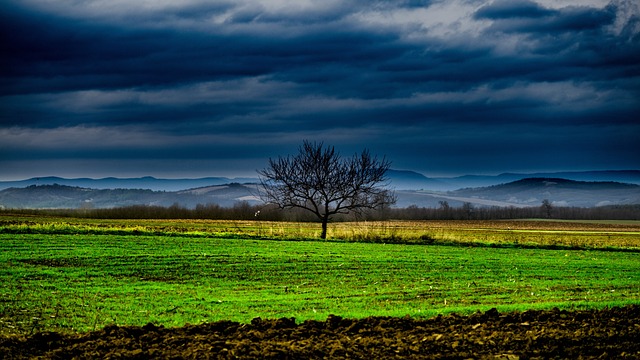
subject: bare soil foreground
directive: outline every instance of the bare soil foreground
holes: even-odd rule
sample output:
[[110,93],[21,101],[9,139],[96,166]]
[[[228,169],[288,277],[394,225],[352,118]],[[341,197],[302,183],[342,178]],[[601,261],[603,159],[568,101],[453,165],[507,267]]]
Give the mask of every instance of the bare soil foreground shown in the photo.
[[177,328],[165,328],[151,324],[141,327],[110,326],[95,332],[66,335],[51,332],[37,333],[27,337],[0,337],[0,355],[10,359],[34,358],[175,358],[275,358],[279,359],[330,358],[407,358],[452,359],[476,358],[503,359],[566,358],[577,359],[640,358],[640,304],[630,306],[588,311],[563,311],[559,310],[500,313],[494,309],[469,316],[448,315],[425,319],[374,317],[358,320],[329,316],[326,321],[306,321],[300,324],[289,318],[270,320],[254,319],[249,325],[227,321]]

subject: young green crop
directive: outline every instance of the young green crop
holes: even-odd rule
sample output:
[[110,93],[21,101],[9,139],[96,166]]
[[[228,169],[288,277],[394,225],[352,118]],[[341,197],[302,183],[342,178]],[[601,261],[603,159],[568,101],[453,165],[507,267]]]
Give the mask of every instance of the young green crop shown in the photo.
[[560,307],[595,307],[640,303],[640,253],[633,251],[558,250],[308,241],[283,241],[248,239],[228,239],[193,236],[61,234],[0,234],[0,282],[4,285],[0,292],[0,328],[3,333],[28,333],[32,331],[88,331],[113,323],[120,325],[141,325],[151,322],[171,327],[226,319],[247,322],[254,318],[294,317],[300,321],[307,319],[325,319],[330,313],[348,317],[383,316],[431,316],[452,311],[466,313],[496,307],[501,310]]

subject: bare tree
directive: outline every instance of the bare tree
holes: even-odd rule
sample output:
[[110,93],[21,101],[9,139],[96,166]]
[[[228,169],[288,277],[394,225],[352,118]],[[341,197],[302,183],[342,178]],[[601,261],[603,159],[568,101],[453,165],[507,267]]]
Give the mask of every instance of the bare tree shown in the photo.
[[464,202],[462,206],[462,211],[464,214],[467,220],[470,220],[473,214],[474,210],[473,204],[469,202]]
[[549,199],[544,199],[542,202],[541,209],[543,216],[545,216],[547,218],[551,218],[552,212],[553,207],[551,201],[547,200]]
[[350,158],[342,158],[333,146],[325,146],[321,143],[304,142],[296,156],[279,157],[275,159],[269,159],[269,166],[265,169],[258,171],[262,187],[261,196],[264,202],[276,204],[281,208],[300,208],[309,211],[319,218],[322,224],[321,238],[325,240],[327,233],[327,225],[334,215],[360,211],[366,209],[378,209],[395,202],[395,195],[383,186],[387,183],[386,173],[391,163],[385,159],[379,160],[367,150]]

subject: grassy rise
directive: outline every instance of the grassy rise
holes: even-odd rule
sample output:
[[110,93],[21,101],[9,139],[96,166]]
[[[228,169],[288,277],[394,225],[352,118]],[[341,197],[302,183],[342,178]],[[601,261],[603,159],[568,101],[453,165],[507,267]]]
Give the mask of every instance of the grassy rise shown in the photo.
[[[633,251],[560,250],[310,241],[285,241],[243,238],[235,234],[233,239],[199,236],[208,229],[196,221],[191,233],[170,232],[171,236],[143,235],[149,224],[138,230],[138,235],[127,233],[109,235],[85,233],[0,234],[0,282],[6,284],[0,291],[0,328],[3,333],[26,333],[39,330],[86,331],[114,323],[121,325],[141,325],[150,322],[172,326],[226,319],[247,322],[253,318],[295,317],[299,319],[325,319],[330,313],[348,317],[383,316],[428,316],[455,311],[465,313],[496,307],[502,310],[519,310],[555,307],[597,307],[640,302],[640,253]],[[294,227],[284,231],[304,231],[304,224],[281,224]]]

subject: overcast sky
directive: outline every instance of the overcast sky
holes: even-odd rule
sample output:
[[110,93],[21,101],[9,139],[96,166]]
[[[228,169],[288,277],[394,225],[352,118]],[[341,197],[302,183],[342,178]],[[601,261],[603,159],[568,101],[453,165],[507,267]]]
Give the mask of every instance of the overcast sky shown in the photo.
[[304,139],[334,145],[345,156],[366,148],[392,161],[392,168],[414,170],[429,176],[571,170],[640,169],[640,3],[636,0],[503,0],[297,1],[274,0],[3,0],[0,4],[0,181],[52,175],[68,177],[151,176],[170,178],[216,176],[255,176],[269,158],[296,152]]

